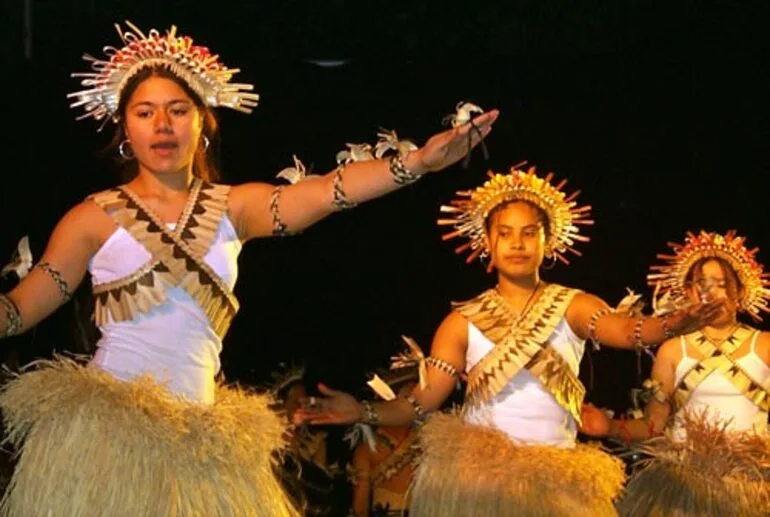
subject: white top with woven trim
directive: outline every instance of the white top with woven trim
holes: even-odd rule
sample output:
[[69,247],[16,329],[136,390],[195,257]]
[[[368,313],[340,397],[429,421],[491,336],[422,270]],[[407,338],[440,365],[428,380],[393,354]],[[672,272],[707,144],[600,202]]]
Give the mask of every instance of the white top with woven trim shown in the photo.
[[[526,444],[548,445],[564,447],[574,447],[577,433],[577,425],[574,419],[541,384],[535,377],[526,370],[522,370],[513,377],[505,388],[490,402],[475,408],[469,408],[466,412],[466,420],[473,423],[492,426],[501,429],[514,441]],[[577,375],[586,343],[574,334],[565,317],[562,318],[549,339],[550,344],[566,361],[570,369]],[[468,371],[488,353],[495,345],[482,334],[473,324],[468,322],[468,347],[466,355],[466,371]]]
[[[211,404],[214,400],[215,377],[220,368],[219,355],[223,344],[212,328],[206,315],[196,301],[181,286],[169,290],[165,302],[134,320],[121,322],[110,321],[100,328],[102,336],[97,345],[97,351],[91,364],[109,372],[125,381],[144,374],[150,374],[175,393],[190,400]],[[126,277],[144,265],[151,258],[147,250],[123,228],[118,228],[107,240],[90,261],[89,270],[96,284],[110,282]],[[215,239],[204,260],[222,279],[231,290],[237,279],[237,261],[242,245],[229,218],[223,217]]]
[[[754,430],[761,434],[766,434],[768,425],[768,413],[762,410],[747,398],[720,372],[714,371],[705,378],[693,391],[689,401],[677,414],[672,427],[675,438],[685,439],[685,432],[682,428],[680,419],[685,410],[697,413],[705,412],[712,421],[726,423],[726,429],[734,431],[749,431]],[[757,330],[752,337],[749,353],[735,361],[757,384],[770,389],[770,367],[756,354],[755,347],[759,333]],[[676,386],[684,377],[699,361],[687,354],[686,342],[682,336],[680,340],[682,358],[676,367],[675,384]]]

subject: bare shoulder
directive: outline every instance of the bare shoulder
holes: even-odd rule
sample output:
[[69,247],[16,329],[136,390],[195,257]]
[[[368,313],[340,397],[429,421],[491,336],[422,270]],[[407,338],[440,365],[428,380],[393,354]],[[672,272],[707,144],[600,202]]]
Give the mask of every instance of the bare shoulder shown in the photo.
[[656,352],[656,360],[664,360],[674,362],[678,362],[681,358],[681,348],[680,337],[674,337],[663,342]]
[[255,182],[250,182],[232,186],[229,192],[229,202],[231,211],[235,211],[239,210],[247,203],[252,202],[256,199],[270,195],[276,187],[270,184]]
[[441,334],[445,336],[450,335],[450,334],[459,340],[467,340],[468,319],[459,312],[453,309],[443,320],[440,325],[437,334]]
[[610,308],[602,299],[595,295],[582,291],[578,291],[572,299],[567,308],[566,316],[567,320],[573,328],[577,328],[582,325],[586,325],[590,318],[602,310],[606,310]]
[[575,295],[570,304],[570,308],[574,308],[580,310],[589,309],[599,307],[605,307],[608,305],[600,298],[593,294],[582,291],[578,291]]
[[74,241],[89,244],[94,251],[114,232],[117,224],[99,205],[89,198],[71,208],[62,218],[57,226],[56,233]]
[[758,335],[756,343],[755,351],[766,364],[770,367],[770,332],[762,331]]

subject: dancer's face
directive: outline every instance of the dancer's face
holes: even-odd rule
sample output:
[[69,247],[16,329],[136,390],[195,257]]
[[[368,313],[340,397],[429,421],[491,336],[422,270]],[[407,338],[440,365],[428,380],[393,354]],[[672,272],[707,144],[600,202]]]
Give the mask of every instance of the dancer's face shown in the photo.
[[717,260],[712,259],[693,266],[690,295],[694,303],[703,299],[725,299],[723,307],[709,323],[713,325],[728,323],[735,319],[738,308],[738,301],[740,290],[737,280],[732,270],[727,271],[728,266]]
[[202,117],[194,102],[178,83],[168,78],[156,76],[150,76],[139,84],[127,102],[124,125],[126,134],[131,143],[131,148],[143,170],[156,174],[164,174],[180,172],[191,168],[197,147],[201,145]]
[[533,275],[542,263],[544,255],[546,236],[544,227],[538,210],[528,203],[520,202],[515,202],[506,206],[492,216],[489,222],[487,237],[492,263],[499,273],[510,278],[514,278]]

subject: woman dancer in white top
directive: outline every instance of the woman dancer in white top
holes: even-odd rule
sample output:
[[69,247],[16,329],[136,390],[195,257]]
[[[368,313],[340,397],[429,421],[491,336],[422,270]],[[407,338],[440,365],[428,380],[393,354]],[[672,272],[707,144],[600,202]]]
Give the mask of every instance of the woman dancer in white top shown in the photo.
[[470,241],[458,250],[471,249],[471,258],[487,254],[497,272],[497,286],[464,303],[457,304],[438,329],[426,362],[429,387],[417,387],[410,396],[383,403],[360,403],[349,395],[322,387],[328,397],[317,401],[298,415],[315,423],[373,422],[383,425],[402,425],[440,407],[454,388],[458,372],[466,371],[469,377],[463,419],[439,415],[431,416],[420,434],[424,452],[416,477],[410,515],[509,515],[514,507],[517,515],[614,515],[613,498],[619,493],[624,477],[621,463],[594,448],[576,445],[575,437],[585,390],[577,377],[585,340],[589,337],[618,348],[646,347],[669,336],[687,333],[703,325],[720,307],[721,302],[706,302],[661,318],[634,318],[611,311],[605,303],[589,293],[541,281],[539,270],[545,256],[562,259],[575,240],[586,240],[578,234],[577,224],[585,223],[588,207],[580,207],[547,178],[513,168],[510,174],[499,174],[441,211],[454,215],[452,219],[440,221],[456,228],[446,237],[465,236]]
[[657,458],[633,476],[621,506],[624,514],[641,516],[659,513],[667,515],[766,515],[770,507],[770,484],[761,480],[761,476],[770,476],[770,453],[766,440],[770,401],[770,335],[738,321],[738,314],[742,312],[758,318],[760,311],[766,311],[770,292],[763,268],[755,259],[756,250],[747,250],[743,238],[730,231],[725,235],[703,231],[699,234],[688,234],[684,244],[674,246],[674,255],[666,256],[667,264],[655,267],[650,277],[652,284],[675,305],[695,303],[704,296],[724,300],[724,304],[703,329],[665,341],[657,353],[650,380],[645,383],[650,397],[644,418],[633,420],[611,420],[598,408],[586,406],[583,413],[583,432],[595,436],[608,436],[628,442],[637,442],[667,434],[641,449]]
[[123,48],[106,47],[107,58],[93,62],[93,73],[79,74],[86,89],[71,95],[86,117],[116,122],[115,144],[133,178],[125,185],[94,195],[68,212],[55,229],[40,264],[9,294],[0,296],[0,337],[28,330],[67,300],[89,270],[94,278],[95,320],[102,334],[91,369],[60,361],[22,376],[6,389],[0,401],[10,436],[19,446],[27,436],[11,487],[2,508],[6,515],[285,515],[291,512],[271,474],[271,452],[280,445],[283,428],[279,418],[267,410],[268,398],[214,389],[222,338],[239,306],[232,292],[237,274],[237,256],[243,242],[254,238],[298,232],[334,212],[391,192],[423,175],[456,163],[487,135],[498,114],[495,110],[430,138],[424,147],[403,152],[400,147],[390,158],[349,163],[325,175],[309,177],[282,188],[255,182],[232,187],[211,183],[217,179],[209,144],[217,131],[211,107],[224,106],[248,113],[257,103],[250,85],[230,82],[236,70],[227,68],[210,52],[170,29],[165,36],[153,30],[146,35],[129,23],[130,31],[120,32]]

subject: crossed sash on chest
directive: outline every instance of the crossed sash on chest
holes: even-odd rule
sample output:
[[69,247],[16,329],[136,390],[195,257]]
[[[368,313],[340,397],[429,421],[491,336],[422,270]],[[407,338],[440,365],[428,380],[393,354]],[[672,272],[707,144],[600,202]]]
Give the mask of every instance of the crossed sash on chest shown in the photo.
[[741,347],[756,331],[748,327],[741,325],[733,333],[720,343],[714,343],[701,331],[685,336],[685,341],[696,349],[702,354],[703,358],[687,372],[675,388],[673,399],[675,411],[685,406],[692,396],[695,389],[712,373],[717,372],[721,374],[734,385],[737,390],[762,410],[766,412],[770,410],[770,397],[766,388],[752,378],[738,363],[735,354]]
[[566,411],[579,423],[582,405],[585,395],[585,388],[560,353],[551,346],[548,342],[573,299],[581,291],[550,283],[543,291],[529,312],[520,317],[513,312],[504,298],[495,289],[490,289],[473,299],[463,303],[455,304],[454,309],[475,326],[495,346],[469,371],[466,404],[473,407],[489,401],[502,392],[515,375],[524,370],[529,371]]
[[192,185],[187,203],[174,229],[170,229],[134,194],[123,186],[96,194],[89,198],[104,210],[143,247],[152,257],[134,273],[115,281],[93,285],[95,300],[94,321],[99,326],[111,321],[118,322],[132,320],[166,301],[168,288],[181,287],[199,304],[219,338],[225,335],[239,307],[238,301],[227,285],[203,259],[215,240],[221,220],[226,215],[229,186],[211,184],[196,178]]

